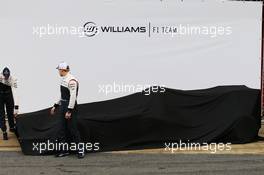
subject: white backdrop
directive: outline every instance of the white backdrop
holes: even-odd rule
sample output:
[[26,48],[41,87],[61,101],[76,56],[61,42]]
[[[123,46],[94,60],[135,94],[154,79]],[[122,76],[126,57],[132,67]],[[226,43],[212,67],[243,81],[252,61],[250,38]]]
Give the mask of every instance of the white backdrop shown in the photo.
[[[8,65],[19,81],[19,93],[21,112],[29,112],[52,106],[59,94],[58,84],[60,79],[55,68],[60,61],[67,61],[71,66],[72,72],[80,81],[79,103],[84,103],[105,100],[131,94],[131,92],[110,93],[106,94],[99,91],[99,85],[114,84],[132,84],[136,85],[155,84],[164,85],[171,88],[184,89],[196,89],[207,88],[219,85],[233,85],[238,84],[246,85],[252,88],[260,88],[261,6],[260,2],[201,1],[151,0],[106,0],[88,1],[76,0],[64,1],[60,0],[56,1],[51,0],[41,1],[29,0],[19,1],[10,0],[1,2],[0,11],[0,69]],[[87,22],[94,22],[98,29],[99,33],[92,37],[80,37],[75,34],[54,34],[39,36],[35,31],[41,27],[52,27],[67,26],[81,27]],[[161,33],[162,27],[177,26],[179,31],[179,25],[184,26],[213,27],[222,27],[226,30],[224,35],[216,35],[200,33],[192,35],[173,35]],[[105,33],[100,31],[100,26],[126,26],[133,27],[144,26],[147,32],[139,33],[127,33],[111,32]],[[159,33],[155,33],[157,29],[152,27],[159,27]]]

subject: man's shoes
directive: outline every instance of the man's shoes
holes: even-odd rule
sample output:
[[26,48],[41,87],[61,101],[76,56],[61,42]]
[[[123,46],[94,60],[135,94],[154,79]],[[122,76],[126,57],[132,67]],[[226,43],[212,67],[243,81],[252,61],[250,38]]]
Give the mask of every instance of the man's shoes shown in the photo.
[[68,152],[62,152],[57,154],[54,156],[60,158],[61,157],[65,157],[71,154]]
[[85,157],[85,153],[78,153],[77,155],[78,159],[83,159]]
[[8,137],[7,132],[3,132],[3,140],[8,140]]

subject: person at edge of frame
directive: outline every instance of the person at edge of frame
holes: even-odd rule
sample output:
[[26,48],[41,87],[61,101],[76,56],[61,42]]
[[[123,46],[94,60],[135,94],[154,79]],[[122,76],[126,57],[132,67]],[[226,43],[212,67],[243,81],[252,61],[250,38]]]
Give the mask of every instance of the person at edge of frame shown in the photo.
[[17,89],[17,80],[13,75],[12,77],[11,72],[9,68],[5,67],[0,75],[0,123],[1,129],[3,133],[3,140],[8,140],[7,128],[6,124],[5,115],[7,114],[8,121],[9,127],[10,132],[16,133],[16,126],[15,119],[18,115],[19,105],[18,106]]

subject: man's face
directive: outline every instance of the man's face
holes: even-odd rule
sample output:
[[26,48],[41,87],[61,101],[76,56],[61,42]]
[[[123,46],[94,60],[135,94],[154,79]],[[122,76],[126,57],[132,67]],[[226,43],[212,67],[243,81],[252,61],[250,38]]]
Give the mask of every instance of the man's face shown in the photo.
[[10,75],[11,74],[2,74],[4,75],[4,79],[7,80],[9,79]]
[[67,73],[67,71],[65,70],[59,69],[58,72],[59,70],[59,75],[62,77],[66,75]]

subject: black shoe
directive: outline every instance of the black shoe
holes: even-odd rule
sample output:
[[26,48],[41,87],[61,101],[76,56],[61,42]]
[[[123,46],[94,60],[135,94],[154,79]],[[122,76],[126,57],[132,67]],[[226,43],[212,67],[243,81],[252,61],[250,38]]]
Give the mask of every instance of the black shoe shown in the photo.
[[3,140],[8,140],[8,137],[7,132],[4,132],[3,135]]
[[57,154],[54,156],[60,158],[61,157],[65,157],[71,154],[68,152],[62,152]]
[[13,133],[15,133],[16,129],[14,128],[10,128],[9,131]]
[[77,155],[78,159],[83,159],[85,157],[85,153],[78,153]]

